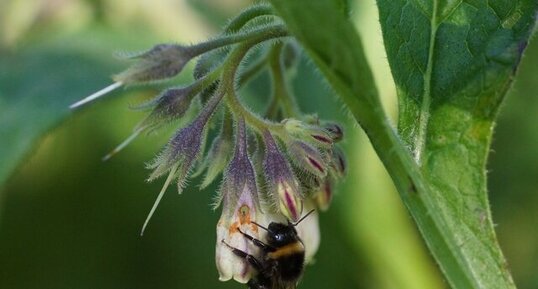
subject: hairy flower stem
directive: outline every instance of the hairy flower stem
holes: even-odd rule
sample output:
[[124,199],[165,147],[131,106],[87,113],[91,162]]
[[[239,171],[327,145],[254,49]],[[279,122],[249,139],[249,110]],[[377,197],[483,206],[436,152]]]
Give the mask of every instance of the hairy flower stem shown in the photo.
[[263,68],[267,65],[267,57],[263,57],[257,61],[256,62],[245,69],[241,71],[241,73],[237,82],[237,87],[241,87],[250,81],[255,76],[260,72],[264,69]]
[[226,68],[223,73],[221,81],[221,87],[225,90],[227,103],[231,111],[236,118],[244,118],[246,122],[254,128],[261,132],[267,129],[280,134],[284,133],[283,126],[260,118],[244,107],[239,101],[235,91],[235,79],[240,63],[252,46],[257,43],[252,40],[242,44],[233,50],[229,56],[226,63]]
[[264,129],[268,129],[280,136],[285,134],[284,128],[282,124],[278,123],[271,122],[263,119],[259,117],[244,107],[240,102],[236,94],[233,88],[226,91],[226,97],[227,103],[235,117],[240,117],[244,118],[247,123],[255,129],[261,133]]
[[230,45],[243,42],[254,42],[252,45],[256,44],[264,40],[271,38],[287,36],[288,33],[284,25],[272,25],[252,30],[242,33],[234,34],[223,37],[216,38],[212,40],[194,45],[189,48],[194,51],[195,55],[200,55],[210,51],[216,49]]

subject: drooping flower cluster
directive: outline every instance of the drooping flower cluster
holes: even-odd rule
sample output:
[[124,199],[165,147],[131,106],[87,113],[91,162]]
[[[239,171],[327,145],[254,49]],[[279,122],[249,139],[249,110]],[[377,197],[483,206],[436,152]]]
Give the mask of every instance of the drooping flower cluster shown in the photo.
[[[206,42],[190,46],[171,44],[160,44],[145,52],[131,56],[136,62],[128,69],[114,77],[114,84],[72,105],[74,109],[119,87],[168,79],[180,73],[189,61],[198,58],[194,74],[195,81],[187,86],[169,88],[141,107],[151,110],[146,118],[142,120],[130,137],[105,158],[117,153],[142,132],[158,129],[161,125],[181,120],[189,124],[179,128],[162,151],[149,166],[152,170],[149,181],[168,174],[164,185],[143,226],[143,232],[169,184],[175,180],[181,193],[188,177],[206,172],[200,187],[206,187],[222,175],[222,180],[214,207],[222,206],[222,214],[217,226],[216,260],[221,280],[235,279],[244,284],[255,274],[246,261],[234,255],[227,246],[239,249],[254,256],[260,256],[259,248],[248,242],[243,233],[263,241],[265,232],[257,227],[272,222],[296,222],[308,211],[314,208],[325,211],[331,202],[334,183],[345,175],[346,163],[343,151],[336,146],[343,138],[343,129],[339,124],[319,120],[316,116],[302,114],[296,103],[286,78],[286,71],[293,68],[300,54],[298,46],[269,6],[257,5],[246,10],[230,22],[222,35]],[[271,75],[272,93],[265,112],[259,115],[246,108],[238,98],[238,89],[266,68]],[[319,243],[318,212],[298,224],[297,229],[305,245],[307,262],[315,253]],[[209,131],[216,126],[219,130],[212,141],[208,140]],[[220,121],[220,126],[209,125]]]

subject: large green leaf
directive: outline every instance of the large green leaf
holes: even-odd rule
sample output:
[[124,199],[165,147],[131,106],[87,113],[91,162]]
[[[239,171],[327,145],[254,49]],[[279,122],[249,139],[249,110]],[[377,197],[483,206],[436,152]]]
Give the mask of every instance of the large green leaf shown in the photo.
[[400,114],[399,121],[399,131],[431,186],[433,199],[438,205],[440,214],[458,247],[452,249],[460,252],[459,263],[471,277],[475,288],[505,288],[513,285],[506,263],[496,242],[487,196],[486,177],[486,162],[491,140],[492,131],[499,106],[509,87],[534,24],[538,2],[532,0],[512,1],[394,1],[378,0],[382,28],[389,61],[398,90]]
[[338,8],[338,1],[271,0],[275,7],[333,88],[343,100],[368,135],[374,147],[394,181],[403,200],[417,224],[428,246],[453,288],[513,288],[514,285],[496,240],[486,195],[485,165],[491,138],[493,122],[500,103],[510,83],[534,24],[537,3],[531,1],[444,1],[440,3],[422,0],[410,1],[378,1],[387,52],[399,93],[400,108],[399,137],[390,126],[382,109],[358,35],[346,17]]

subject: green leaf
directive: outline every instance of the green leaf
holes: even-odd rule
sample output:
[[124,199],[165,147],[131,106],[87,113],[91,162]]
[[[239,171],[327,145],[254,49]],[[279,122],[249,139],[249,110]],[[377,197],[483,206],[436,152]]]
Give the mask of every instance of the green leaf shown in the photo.
[[495,237],[486,192],[485,164],[490,144],[493,123],[500,103],[508,88],[534,24],[537,3],[531,0],[521,1],[454,1],[438,3],[421,0],[409,1],[378,1],[387,52],[399,94],[400,110],[399,130],[402,139],[395,133],[382,110],[374,83],[358,35],[335,1],[271,0],[275,8],[284,19],[290,30],[302,44],[329,83],[342,99],[365,131],[396,185],[403,201],[415,220],[430,250],[453,288],[515,288]]
[[13,171],[40,138],[49,130],[71,114],[68,105],[110,82],[108,75],[114,71],[114,65],[109,61],[110,55],[104,56],[99,54],[100,50],[95,48],[74,47],[65,43],[58,43],[58,45],[49,45],[45,47],[33,48],[11,54],[5,53],[0,55],[0,121],[0,186],[4,183]]
[[486,174],[486,164],[495,119],[500,105],[510,85],[533,27],[538,4],[535,0],[513,1],[394,1],[378,0],[382,28],[389,61],[398,91],[400,115],[398,129],[403,139],[412,152],[432,190],[434,202],[438,203],[439,213],[458,246],[457,250],[461,255],[459,263],[471,278],[473,288],[507,288],[514,287],[506,262],[497,244],[487,197]]

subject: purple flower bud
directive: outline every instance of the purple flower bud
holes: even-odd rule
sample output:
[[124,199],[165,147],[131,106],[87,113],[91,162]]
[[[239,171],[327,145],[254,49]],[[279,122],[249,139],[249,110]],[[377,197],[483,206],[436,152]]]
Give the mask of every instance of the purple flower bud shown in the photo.
[[346,175],[347,169],[347,163],[346,158],[344,153],[340,148],[335,146],[331,151],[331,167],[338,177],[343,177]]
[[149,181],[153,180],[158,177],[171,170],[177,164],[178,189],[181,193],[184,182],[194,163],[198,157],[201,150],[202,145],[205,140],[205,128],[209,119],[215,110],[223,95],[214,95],[208,102],[200,113],[192,123],[180,130],[174,135],[165,148],[149,167],[155,170],[150,174]]
[[182,189],[182,184],[199,154],[202,142],[202,134],[200,132],[204,130],[205,123],[199,119],[197,119],[186,127],[180,130],[174,135],[165,148],[152,164],[149,165],[149,168],[154,169],[148,180],[151,181],[161,176],[171,169],[175,164],[179,164],[177,173],[178,177],[178,187],[180,192]]
[[269,131],[265,131],[263,134],[266,150],[265,157],[263,162],[264,172],[267,184],[268,192],[274,203],[282,214],[286,216],[289,220],[296,221],[300,218],[302,210],[302,205],[303,197],[300,191],[299,185],[288,162],[279,150],[277,145],[274,140]]
[[324,125],[324,129],[327,131],[333,142],[338,142],[342,140],[344,135],[344,133],[343,129],[339,124],[335,123],[328,123]]
[[139,60],[126,70],[118,74],[113,77],[115,81],[126,85],[140,83],[155,81],[170,78],[178,74],[184,67],[195,55],[188,46],[187,47],[175,44],[161,44],[155,46],[147,52],[142,53],[129,57]]
[[327,165],[322,154],[314,147],[304,142],[298,141],[292,141],[288,146],[288,153],[290,157],[298,168],[305,171],[309,172],[314,175],[321,178],[325,177],[327,174]]
[[183,117],[191,105],[192,100],[195,95],[193,92],[192,86],[187,86],[189,87],[173,88],[167,89],[154,100],[140,106],[137,108],[154,107],[149,116],[142,122],[141,126],[150,126],[148,127],[156,126],[163,122],[166,123]]
[[324,143],[322,144],[331,145],[332,143],[332,139],[328,137],[328,136],[323,133],[313,133],[312,132],[311,137],[318,141]]

